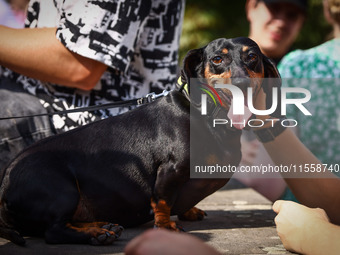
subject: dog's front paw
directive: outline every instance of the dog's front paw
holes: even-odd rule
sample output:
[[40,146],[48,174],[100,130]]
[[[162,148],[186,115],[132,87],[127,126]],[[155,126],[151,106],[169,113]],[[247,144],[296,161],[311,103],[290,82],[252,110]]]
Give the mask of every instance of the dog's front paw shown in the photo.
[[90,244],[95,245],[105,245],[112,244],[115,240],[119,238],[121,234],[124,229],[123,227],[116,224],[113,224],[109,223],[109,224],[102,226],[100,231],[96,231],[95,235],[90,239]]
[[177,216],[179,220],[188,221],[196,221],[203,220],[204,217],[208,215],[202,210],[195,207],[192,207],[192,208],[183,214]]

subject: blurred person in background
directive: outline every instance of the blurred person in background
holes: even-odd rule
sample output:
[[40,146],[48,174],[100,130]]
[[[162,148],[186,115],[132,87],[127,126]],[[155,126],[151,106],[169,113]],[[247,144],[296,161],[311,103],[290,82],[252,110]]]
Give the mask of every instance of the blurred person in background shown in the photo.
[[16,18],[22,26],[20,27],[21,29],[24,25],[26,17],[27,5],[28,7],[29,0],[6,0],[10,3],[12,11],[13,11]]
[[30,0],[13,0],[9,1],[5,0],[0,0],[0,25],[2,25],[14,28],[23,28],[26,16],[26,8],[29,1]]
[[[278,64],[285,54],[291,50],[292,46],[300,32],[306,18],[308,7],[308,0],[247,0],[245,8],[247,17],[249,24],[249,37],[257,43],[264,54]],[[269,175],[261,175],[254,173],[238,173],[233,176],[240,182],[256,190],[270,200],[274,201],[279,198],[296,200],[290,192],[285,182],[281,177],[279,173]],[[242,159],[241,164],[246,165],[273,164],[271,160],[268,156],[258,157],[258,153],[262,155],[266,153],[263,147],[250,131],[244,131],[242,137]]]
[[289,52],[301,29],[305,20],[308,7],[308,4],[307,0],[247,0],[246,5],[246,15],[249,22],[249,37],[257,43],[264,54],[268,57],[275,61],[276,65],[280,61],[283,56]]
[[[323,0],[325,20],[333,26],[333,38],[320,45],[307,50],[296,50],[290,53],[283,58],[278,67],[279,72],[283,78],[312,79],[320,79],[321,83],[323,78],[325,78],[325,84],[317,84],[319,87],[311,87],[312,83],[306,83],[296,82],[296,84],[283,82],[283,86],[292,86],[305,88],[312,92],[312,102],[317,105],[313,107],[317,110],[313,115],[313,118],[299,115],[295,108],[287,111],[287,115],[299,120],[299,123],[305,123],[298,126],[298,134],[300,138],[306,145],[322,162],[330,164],[340,162],[340,129],[339,123],[340,117],[338,103],[340,96],[339,82],[337,81],[340,77],[340,0]],[[326,83],[328,79],[333,79],[331,84]],[[318,99],[317,103],[313,101],[313,96]],[[336,135],[331,139],[330,134]],[[328,116],[323,117],[324,113]],[[329,121],[320,121],[324,119]],[[319,140],[314,142],[312,140]]]
[[[293,87],[304,88],[310,91],[312,97],[308,103],[308,108],[311,109],[313,116],[306,116],[295,107],[287,107],[287,117],[295,120],[300,124],[294,129],[300,139],[313,154],[322,162],[331,166],[335,166],[340,163],[340,110],[338,104],[340,96],[340,54],[340,0],[323,0],[323,10],[326,21],[332,26],[333,38],[322,44],[307,50],[295,50],[286,55],[278,65],[278,69],[283,79],[283,87]],[[269,162],[269,157],[261,145],[257,157],[254,161],[256,165],[264,162]],[[289,189],[285,188],[284,193],[279,198],[287,200],[298,201]],[[277,187],[272,189],[275,196],[281,190],[279,179],[274,180]],[[290,187],[292,180],[286,178],[286,182]],[[277,198],[273,197],[272,202]],[[340,173],[335,173],[339,176]]]
[[[127,1],[123,0],[111,1],[100,0],[96,1],[52,0],[33,0],[29,2],[25,29],[15,29],[0,25],[0,117],[7,117],[47,113],[132,99],[142,97],[151,92],[159,93],[174,88],[177,78],[178,54],[179,42],[184,11],[184,0],[149,0]],[[24,148],[45,137],[72,129],[122,112],[123,110],[117,108],[100,110],[93,112],[85,112],[30,118],[0,120],[0,169]]]
[[[323,6],[324,16],[327,22],[332,26],[333,38],[315,47],[305,50],[296,50],[290,53],[283,58],[278,67],[282,77],[287,79],[283,79],[283,87],[291,87],[304,88],[310,91],[312,97],[306,105],[311,112],[313,116],[306,116],[295,107],[287,107],[287,117],[296,120],[299,124],[296,128],[296,133],[299,138],[306,146],[322,163],[327,164],[329,168],[336,166],[340,164],[340,109],[339,105],[340,91],[340,0],[323,0]],[[340,172],[333,172],[340,177]],[[291,180],[287,180],[289,186]]]

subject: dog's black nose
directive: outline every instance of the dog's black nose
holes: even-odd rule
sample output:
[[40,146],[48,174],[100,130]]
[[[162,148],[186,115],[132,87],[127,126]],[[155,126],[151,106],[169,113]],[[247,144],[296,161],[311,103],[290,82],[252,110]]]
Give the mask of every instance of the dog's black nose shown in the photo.
[[242,90],[246,90],[250,85],[250,78],[246,77],[234,77],[236,78],[232,78],[232,85],[234,85],[238,87]]

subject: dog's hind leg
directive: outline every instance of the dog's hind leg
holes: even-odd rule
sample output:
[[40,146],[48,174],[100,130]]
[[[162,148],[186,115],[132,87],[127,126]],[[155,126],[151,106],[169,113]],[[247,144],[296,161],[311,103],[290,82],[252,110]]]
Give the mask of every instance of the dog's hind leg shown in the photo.
[[45,233],[45,238],[46,242],[51,244],[72,243],[86,243],[94,245],[103,245],[112,244],[121,234],[124,228],[118,225],[105,222],[93,222],[91,223],[56,223],[48,229]]
[[[51,222],[45,233],[45,239],[47,243],[59,244],[62,243],[77,243],[97,245],[101,245],[112,244],[121,234],[123,227],[106,222],[96,222],[94,216],[88,206],[92,207],[83,196],[79,190],[78,186],[76,191],[73,186],[74,191],[71,196],[70,191],[68,196],[61,196],[62,205],[59,201],[59,206],[60,210],[53,210],[49,213],[54,214],[55,220]],[[77,199],[79,204],[75,207]],[[67,202],[65,199],[67,197]]]

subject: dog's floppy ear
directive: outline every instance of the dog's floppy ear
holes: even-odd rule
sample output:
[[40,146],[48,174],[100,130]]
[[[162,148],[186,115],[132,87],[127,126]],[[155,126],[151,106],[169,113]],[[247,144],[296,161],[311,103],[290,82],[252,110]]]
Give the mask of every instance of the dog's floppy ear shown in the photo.
[[263,89],[266,94],[266,106],[268,110],[272,105],[272,97],[273,93],[272,90],[274,87],[278,88],[278,102],[276,110],[270,115],[278,118],[282,117],[281,112],[281,90],[280,92],[281,84],[281,78],[279,73],[274,62],[269,58],[263,55],[264,73],[264,77],[265,77],[264,81],[262,85]]
[[183,61],[183,66],[181,72],[181,79],[183,84],[185,83],[189,85],[190,79],[191,78],[196,78],[200,77],[201,70],[202,70],[201,66],[203,61],[203,49],[201,48],[199,49],[194,49],[189,51],[186,55]]
[[194,49],[189,51],[186,55],[183,61],[183,66],[181,72],[181,76],[177,86],[179,86],[179,91],[182,92],[191,103],[193,105],[197,107],[199,107],[200,103],[198,98],[190,92],[190,78],[199,78],[201,77],[200,73],[202,72],[203,52],[203,48],[199,48],[201,49]]
[[278,71],[274,62],[269,58],[263,55],[264,70],[264,74],[266,78],[280,78],[280,75]]

